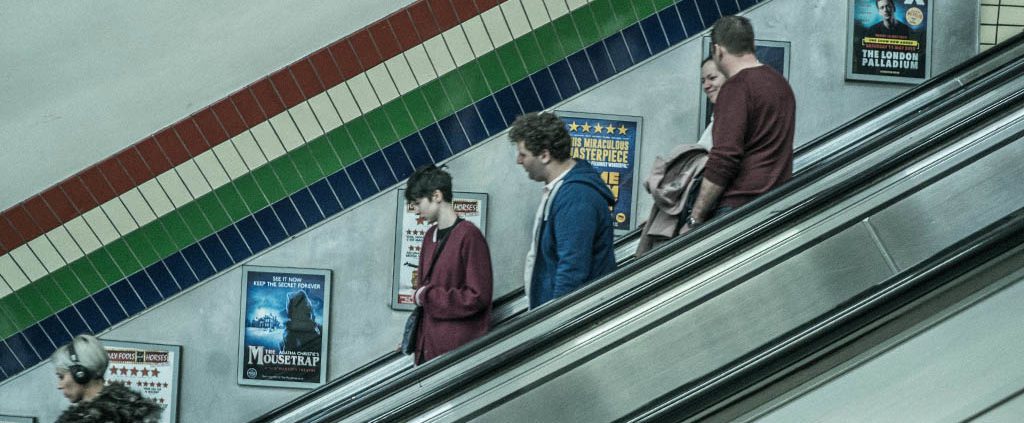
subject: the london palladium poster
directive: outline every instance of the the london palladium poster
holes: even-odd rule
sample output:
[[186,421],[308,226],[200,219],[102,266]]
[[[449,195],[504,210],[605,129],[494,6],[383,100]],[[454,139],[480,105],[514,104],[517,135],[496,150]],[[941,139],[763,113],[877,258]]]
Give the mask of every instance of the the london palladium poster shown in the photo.
[[850,0],[849,4],[846,79],[906,83],[918,83],[930,77],[932,0]]

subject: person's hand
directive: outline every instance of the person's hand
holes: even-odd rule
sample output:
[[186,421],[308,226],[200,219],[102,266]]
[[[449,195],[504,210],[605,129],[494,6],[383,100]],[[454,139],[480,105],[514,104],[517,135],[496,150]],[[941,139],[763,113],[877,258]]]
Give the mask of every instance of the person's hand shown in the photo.
[[691,216],[686,219],[686,222],[684,226],[690,229],[693,229],[700,225],[704,223],[704,222],[705,221],[696,219],[695,217],[691,215]]

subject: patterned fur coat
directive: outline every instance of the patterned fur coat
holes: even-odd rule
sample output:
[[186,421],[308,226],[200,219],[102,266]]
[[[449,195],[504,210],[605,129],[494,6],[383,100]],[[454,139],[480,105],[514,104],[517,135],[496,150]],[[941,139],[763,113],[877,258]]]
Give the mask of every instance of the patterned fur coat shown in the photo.
[[152,423],[158,422],[163,411],[162,407],[151,400],[144,398],[141,394],[122,385],[116,383],[105,386],[98,396],[90,401],[83,401],[71,406],[57,419],[57,423],[72,422],[123,423],[133,422]]

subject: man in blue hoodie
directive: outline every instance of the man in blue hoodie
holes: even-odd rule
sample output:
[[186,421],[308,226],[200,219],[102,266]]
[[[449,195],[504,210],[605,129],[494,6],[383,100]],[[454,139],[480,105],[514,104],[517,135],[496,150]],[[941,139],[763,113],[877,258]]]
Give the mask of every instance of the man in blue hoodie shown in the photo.
[[518,117],[509,130],[509,138],[517,147],[517,163],[525,169],[530,179],[545,183],[534,222],[531,248],[526,261],[524,277],[530,308],[534,308],[570,292],[616,269],[613,245],[613,227],[610,207],[614,205],[614,196],[588,161],[570,158],[571,139],[562,121],[552,113],[529,113]]

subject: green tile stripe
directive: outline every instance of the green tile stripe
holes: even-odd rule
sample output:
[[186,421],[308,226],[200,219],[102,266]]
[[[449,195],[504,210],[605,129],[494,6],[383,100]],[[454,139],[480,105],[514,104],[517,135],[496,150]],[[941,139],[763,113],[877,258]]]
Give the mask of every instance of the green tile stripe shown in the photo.
[[0,338],[5,338],[128,276],[313,183],[390,145],[444,117],[453,113],[641,20],[675,2],[671,0],[652,0],[635,4],[627,0],[596,0],[524,35],[339,127],[149,223],[115,241],[0,299],[0,308],[8,311],[14,326],[0,324]]

